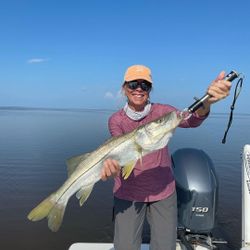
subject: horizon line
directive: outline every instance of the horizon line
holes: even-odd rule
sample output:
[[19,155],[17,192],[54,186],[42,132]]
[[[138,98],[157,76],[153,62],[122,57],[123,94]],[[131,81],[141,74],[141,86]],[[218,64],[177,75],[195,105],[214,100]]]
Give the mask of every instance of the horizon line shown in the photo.
[[[90,111],[109,112],[114,112],[118,110],[119,110],[119,108],[115,109],[108,108],[104,109],[106,108],[64,108],[46,107],[36,107],[18,106],[0,106],[0,110],[32,110],[57,111]],[[211,115],[227,115],[231,112],[211,112]],[[250,113],[237,113],[236,111],[235,115],[241,115],[250,116]]]

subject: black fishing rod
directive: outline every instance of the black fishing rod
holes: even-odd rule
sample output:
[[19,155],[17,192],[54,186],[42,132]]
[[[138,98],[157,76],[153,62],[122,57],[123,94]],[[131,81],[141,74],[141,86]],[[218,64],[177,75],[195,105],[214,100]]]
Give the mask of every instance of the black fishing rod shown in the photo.
[[[244,77],[240,74],[233,70],[223,78],[223,79],[231,82],[236,79],[239,78],[235,88],[233,101],[231,106],[231,110],[227,127],[223,138],[222,141],[223,145],[226,141],[226,137],[230,127],[232,123],[234,107],[236,101],[240,93],[242,86]],[[194,103],[184,110],[184,116],[188,117],[185,113],[190,115],[203,106],[203,104],[207,99],[211,97],[209,94],[205,94],[204,96],[199,99],[196,99],[196,101]]]
[[[208,94],[205,94],[204,96],[197,100],[191,105],[187,108],[187,110],[189,113],[193,113],[201,107],[202,107],[204,102],[209,98],[212,97]],[[231,82],[237,78],[238,78],[240,74],[239,74],[235,71],[231,71],[229,74],[224,77],[224,80],[230,81]]]

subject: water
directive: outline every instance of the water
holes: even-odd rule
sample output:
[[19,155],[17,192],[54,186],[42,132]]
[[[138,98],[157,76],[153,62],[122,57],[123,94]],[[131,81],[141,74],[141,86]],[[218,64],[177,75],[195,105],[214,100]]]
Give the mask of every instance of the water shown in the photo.
[[[57,233],[53,233],[48,229],[46,220],[34,223],[27,220],[26,216],[30,210],[49,194],[57,189],[67,177],[65,160],[73,155],[91,151],[104,142],[109,136],[107,125],[107,120],[111,113],[106,111],[97,111],[21,110],[7,110],[0,110],[0,237],[0,249],[41,250],[66,250],[73,242],[111,242],[113,233],[112,216],[112,180],[97,183],[89,199],[83,207],[79,207],[77,199],[72,196],[67,208],[62,226]],[[217,235],[229,241],[230,249],[239,249],[241,240],[241,162],[240,153],[244,144],[250,144],[250,135],[248,131],[250,123],[250,115],[235,115],[234,122],[229,134],[227,145],[222,145],[220,141],[223,135],[228,117],[224,115],[212,115],[201,127],[194,129],[178,129],[170,142],[170,152],[183,147],[191,147],[203,149],[213,160],[220,183],[219,196],[218,222],[215,231]]]

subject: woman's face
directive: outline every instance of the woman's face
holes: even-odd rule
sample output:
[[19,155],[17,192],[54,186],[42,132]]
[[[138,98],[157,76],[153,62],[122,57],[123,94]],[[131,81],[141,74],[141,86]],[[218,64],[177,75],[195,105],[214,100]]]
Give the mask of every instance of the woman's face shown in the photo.
[[[142,111],[147,103],[149,98],[149,94],[151,87],[150,88],[148,91],[142,89],[140,85],[135,89],[133,89],[129,88],[129,85],[125,83],[123,87],[125,94],[126,95],[128,99],[128,103],[130,107],[131,108],[136,111]],[[139,83],[146,82],[143,80],[135,80]]]

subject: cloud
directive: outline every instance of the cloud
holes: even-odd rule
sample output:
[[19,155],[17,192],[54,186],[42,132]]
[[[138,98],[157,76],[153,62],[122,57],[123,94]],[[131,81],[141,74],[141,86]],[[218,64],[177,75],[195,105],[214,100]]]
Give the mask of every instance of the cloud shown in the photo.
[[49,60],[48,58],[32,58],[28,60],[27,63],[30,64],[41,63],[45,62]]
[[105,93],[104,97],[107,99],[114,99],[115,97],[113,93],[109,91]]
[[104,94],[104,98],[108,99],[117,100],[122,98],[122,94],[120,90],[116,93],[115,94],[110,91],[108,91]]

